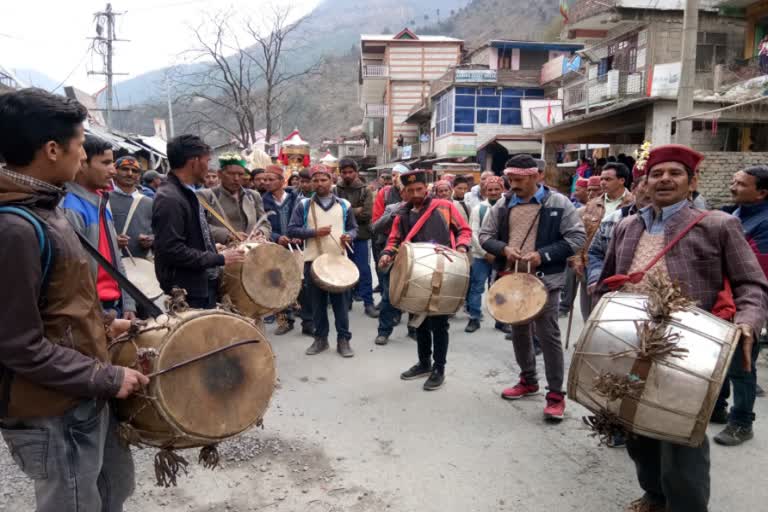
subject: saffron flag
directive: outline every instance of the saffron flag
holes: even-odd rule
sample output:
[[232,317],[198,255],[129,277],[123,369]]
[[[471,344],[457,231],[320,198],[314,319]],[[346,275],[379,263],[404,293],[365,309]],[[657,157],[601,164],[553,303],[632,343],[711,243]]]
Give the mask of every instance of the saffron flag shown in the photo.
[[560,0],[559,9],[562,16],[566,24],[569,20],[568,12],[569,12],[568,0]]

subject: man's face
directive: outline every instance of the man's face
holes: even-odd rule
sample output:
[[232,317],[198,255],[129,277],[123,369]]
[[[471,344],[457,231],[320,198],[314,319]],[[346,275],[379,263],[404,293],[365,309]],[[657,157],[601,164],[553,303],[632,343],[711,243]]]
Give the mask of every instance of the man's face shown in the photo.
[[534,175],[522,175],[510,174],[508,177],[510,185],[510,190],[519,197],[524,198],[532,197],[536,192],[538,185],[538,174]]
[[453,195],[456,200],[463,200],[468,189],[468,184],[463,182],[455,185],[453,189]]
[[[84,131],[82,126],[78,126],[74,135],[65,146],[56,145],[62,151],[57,152],[56,156],[54,176],[50,179],[57,185],[61,185],[69,181],[73,181],[78,172],[85,166],[86,154],[83,145],[85,138]],[[110,149],[109,153],[112,153]]]
[[91,190],[101,190],[110,188],[111,181],[116,175],[114,164],[113,150],[107,150],[103,153],[98,155],[94,155],[90,160],[85,162],[81,170],[81,172],[85,182],[85,186]]
[[314,188],[315,193],[322,197],[326,196],[330,193],[333,183],[333,181],[330,176],[324,173],[318,173],[313,175],[311,181]]
[[419,182],[410,184],[405,187],[405,193],[407,194],[408,200],[412,205],[416,206],[420,206],[424,201],[427,195],[428,191],[426,184]]
[[381,175],[379,179],[380,184],[382,187],[387,186],[391,186],[393,182],[392,176],[390,175]]
[[312,180],[309,178],[300,178],[300,186],[301,190],[304,195],[308,195],[310,194],[314,191],[313,184]]
[[648,192],[653,205],[660,208],[672,205],[688,198],[690,189],[690,182],[686,168],[681,163],[675,162],[662,162],[651,168],[648,174]]
[[350,185],[355,182],[357,176],[357,172],[354,168],[350,167],[346,167],[340,170],[342,180],[345,185]]
[[485,190],[486,198],[492,201],[496,201],[502,196],[503,192],[503,187],[498,183],[487,183],[485,186]]
[[600,196],[603,192],[601,183],[597,185],[589,185],[587,188],[587,199],[590,200]]
[[435,185],[435,196],[439,199],[451,199],[451,188],[447,185],[442,183]]
[[118,168],[114,179],[118,186],[124,189],[130,189],[136,187],[141,175],[141,170],[130,166],[124,165]]
[[205,175],[204,180],[204,184],[206,188],[212,188],[216,187],[219,183],[219,179],[218,175],[215,171],[209,170]]
[[742,171],[738,171],[734,176],[731,183],[730,190],[734,202],[738,205],[745,205],[757,203],[765,200],[768,195],[768,190],[757,190],[757,178]]
[[253,180],[254,188],[258,191],[262,193],[266,191],[266,189],[264,183],[265,172],[260,172],[262,173],[256,174],[253,178]]
[[263,183],[267,191],[274,193],[282,188],[284,182],[282,178],[276,174],[269,172],[264,175],[263,179]]
[[588,200],[588,192],[587,187],[576,187],[574,191],[574,196],[578,201],[582,203],[586,203]]
[[610,196],[614,196],[622,192],[624,188],[624,180],[617,178],[615,169],[605,169],[600,176],[601,186],[604,192]]
[[[191,160],[192,166],[191,164],[192,176],[197,179],[197,183],[205,183],[206,176],[209,172],[210,154],[205,154],[194,158]],[[216,177],[216,181],[218,184],[218,177]],[[216,176],[214,171],[214,176]]]
[[242,186],[246,175],[244,167],[237,165],[227,165],[220,170],[218,178],[223,188],[231,193],[234,193],[239,190]]

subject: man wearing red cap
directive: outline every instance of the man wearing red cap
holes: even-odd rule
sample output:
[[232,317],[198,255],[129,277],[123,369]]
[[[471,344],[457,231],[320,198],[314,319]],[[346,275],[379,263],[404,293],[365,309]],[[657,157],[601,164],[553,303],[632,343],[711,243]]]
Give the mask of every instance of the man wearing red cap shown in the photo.
[[599,174],[588,178],[587,183],[587,201],[597,198],[602,192],[602,188]]
[[589,199],[589,195],[588,190],[589,180],[585,178],[577,178],[574,191],[572,195],[572,201],[574,205],[577,209],[584,207],[588,203]]
[[[738,219],[722,212],[710,212],[705,218],[689,201],[691,180],[703,156],[684,145],[665,145],[652,150],[647,161],[647,184],[651,205],[617,224],[609,246],[597,291],[598,296],[610,291],[604,280],[611,276],[615,288],[623,284],[625,290],[643,292],[648,270],[665,272],[672,281],[680,283],[685,293],[703,309],[712,311],[727,280],[730,284],[735,312],[732,319],[742,330],[742,354],[750,354],[754,341],[753,336],[762,326],[768,301],[768,282],[754,254],[745,239]],[[707,512],[710,492],[710,467],[709,446],[707,438],[699,447],[685,446],[636,435],[627,440],[627,450],[636,466],[639,484],[645,492],[644,496],[630,505],[627,511],[660,512]],[[650,269],[645,268],[680,232],[691,229]],[[743,363],[746,370],[751,368],[752,360],[745,356]],[[641,279],[627,277],[636,272]]]
[[307,285],[308,297],[313,309],[314,342],[306,351],[306,355],[315,355],[328,349],[329,322],[328,315],[328,302],[330,301],[333,310],[337,335],[337,352],[343,357],[353,357],[354,353],[350,347],[351,333],[349,329],[349,313],[348,292],[328,293],[316,285],[310,273],[312,262],[322,254],[329,253],[339,254],[341,250],[339,244],[350,244],[354,241],[357,231],[357,224],[354,213],[349,202],[334,195],[332,191],[334,177],[332,171],[326,166],[320,164],[312,167],[310,171],[315,192],[311,198],[301,200],[294,210],[288,228],[287,237],[294,239],[306,240],[306,247],[304,252],[305,270],[305,281]]
[[539,173],[535,160],[529,155],[517,155],[507,160],[505,173],[510,183],[510,192],[497,202],[487,215],[480,230],[479,241],[483,249],[496,256],[496,268],[502,275],[519,264],[519,271],[530,271],[540,275],[548,291],[547,303],[538,317],[530,323],[513,327],[512,338],[516,360],[521,370],[519,382],[502,392],[502,398],[513,401],[539,392],[532,330],[534,326],[543,352],[548,389],[544,417],[549,420],[562,421],[565,408],[565,396],[563,388],[564,362],[558,319],[558,308],[560,293],[565,284],[565,269],[567,260],[585,243],[585,232],[577,211],[568,198],[539,183]]

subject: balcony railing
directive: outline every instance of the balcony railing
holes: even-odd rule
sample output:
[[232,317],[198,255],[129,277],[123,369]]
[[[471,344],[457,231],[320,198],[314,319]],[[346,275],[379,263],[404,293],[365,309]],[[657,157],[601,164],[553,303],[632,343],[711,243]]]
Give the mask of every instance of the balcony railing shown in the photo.
[[363,66],[363,78],[384,78],[388,77],[389,73],[389,67],[386,65],[377,65],[369,64]]
[[564,89],[564,108],[566,112],[578,109],[590,110],[592,108],[609,102],[632,97],[641,97],[646,95],[645,76],[643,72],[629,72],[613,70],[604,75],[595,79],[582,81],[568,86]]
[[379,104],[365,104],[365,118],[386,118],[388,114],[388,109],[387,105]]
[[714,82],[715,90],[721,91],[735,84],[749,80],[761,76],[768,75],[768,65],[761,68],[759,58],[754,57],[749,59],[736,59],[725,64],[717,65],[714,72]]

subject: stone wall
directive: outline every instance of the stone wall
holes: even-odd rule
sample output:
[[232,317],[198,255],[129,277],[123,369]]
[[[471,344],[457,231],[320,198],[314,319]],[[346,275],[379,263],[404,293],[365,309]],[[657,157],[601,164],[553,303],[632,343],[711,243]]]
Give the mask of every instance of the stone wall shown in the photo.
[[698,190],[707,200],[711,208],[717,208],[725,204],[730,203],[731,199],[729,188],[733,175],[739,170],[752,165],[763,164],[768,164],[768,152],[703,152],[705,158],[700,167],[700,174]]

